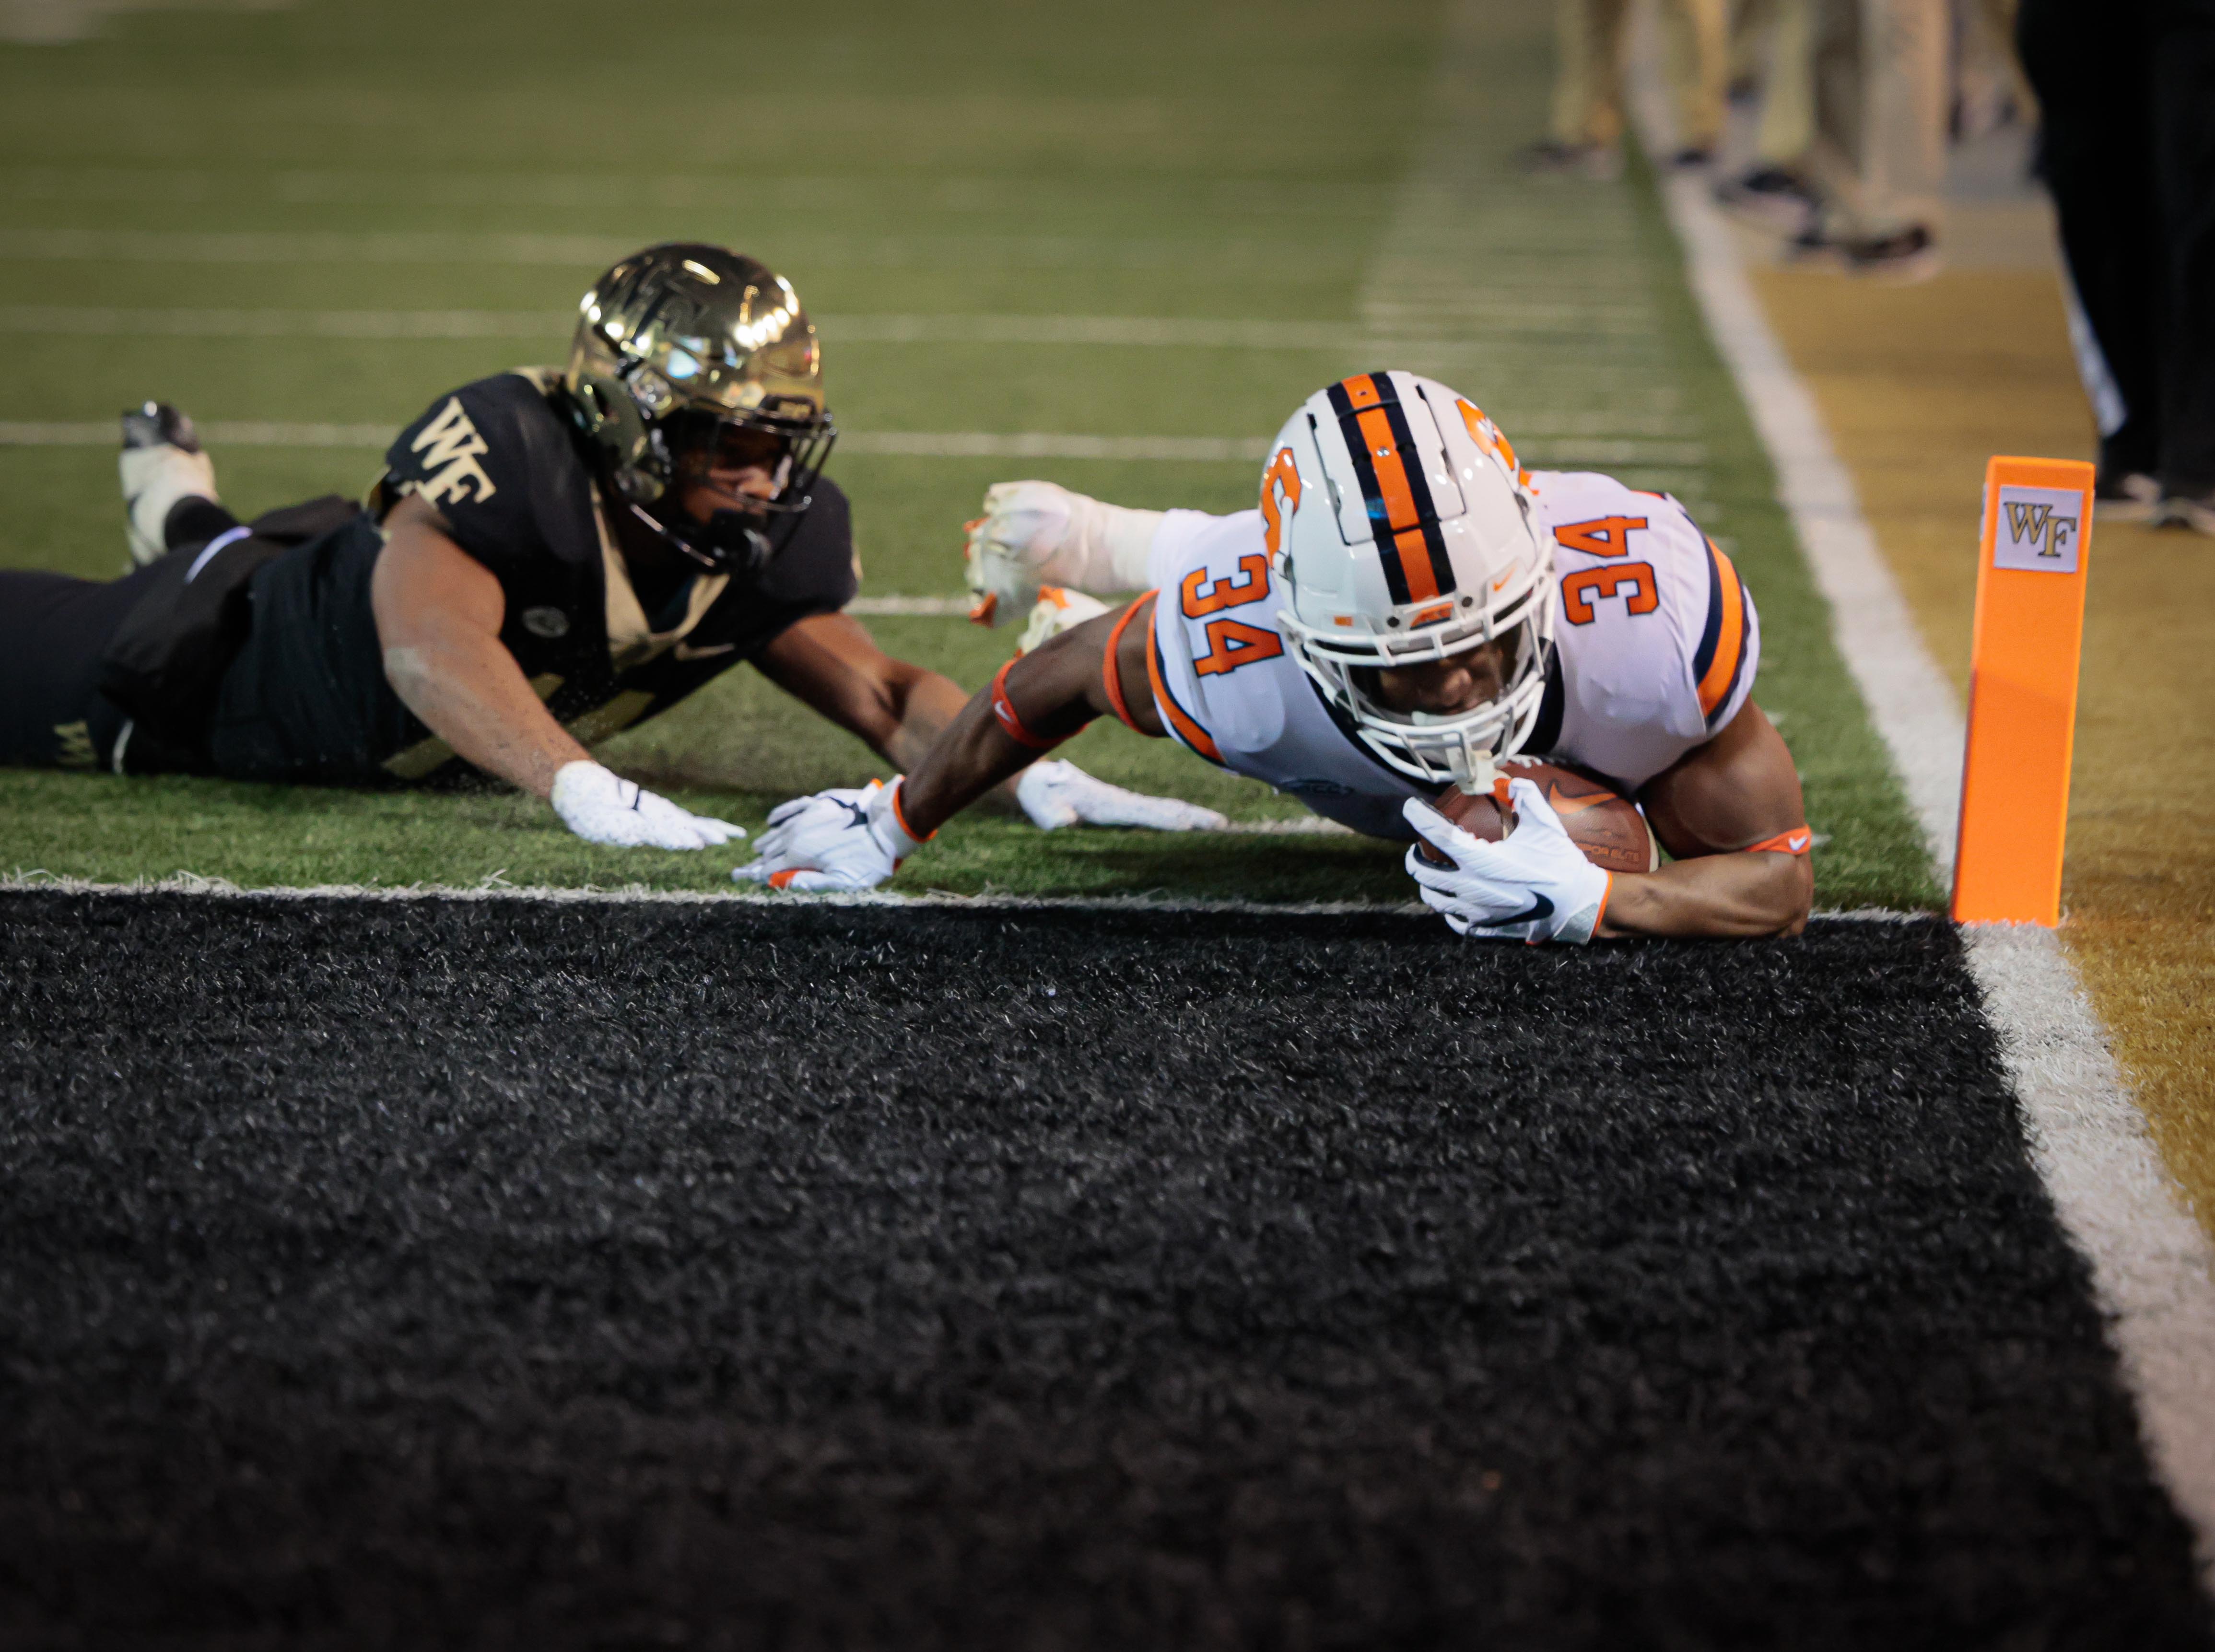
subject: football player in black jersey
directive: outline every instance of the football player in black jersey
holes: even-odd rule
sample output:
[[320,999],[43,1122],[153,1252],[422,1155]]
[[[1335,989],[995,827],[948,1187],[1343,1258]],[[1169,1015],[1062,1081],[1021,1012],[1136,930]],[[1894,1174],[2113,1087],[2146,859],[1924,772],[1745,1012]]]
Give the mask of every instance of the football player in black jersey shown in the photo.
[[[136,572],[110,584],[34,573],[0,573],[0,760],[341,783],[429,782],[481,771],[547,799],[573,831],[597,843],[700,849],[742,834],[622,781],[591,758],[586,746],[666,708],[742,660],[904,768],[960,712],[968,696],[945,677],[888,656],[844,610],[857,587],[847,498],[820,470],[833,440],[815,334],[788,282],[754,261],[714,246],[668,243],[624,259],[586,292],[567,369],[503,373],[444,395],[396,438],[365,508],[329,499],[240,524],[218,501],[211,465],[183,416],[159,403],[126,417],[122,467]],[[1046,765],[1017,795],[1041,826],[1082,819],[1176,827],[1216,824],[1210,812],[1106,786],[1065,765]]]

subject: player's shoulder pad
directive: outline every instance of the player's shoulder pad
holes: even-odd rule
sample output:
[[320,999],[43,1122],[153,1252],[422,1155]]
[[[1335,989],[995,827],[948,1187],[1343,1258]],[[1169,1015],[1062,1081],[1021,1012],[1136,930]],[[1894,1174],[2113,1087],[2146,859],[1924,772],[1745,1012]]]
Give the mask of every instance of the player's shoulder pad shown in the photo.
[[1156,532],[1148,561],[1148,586],[1173,590],[1188,574],[1213,568],[1236,570],[1243,554],[1265,553],[1264,527],[1258,508],[1223,515],[1179,509],[1169,511]]
[[394,441],[386,453],[385,494],[414,493],[445,516],[465,549],[488,559],[542,545],[561,561],[583,564],[599,556],[598,530],[593,526],[590,477],[566,423],[549,399],[555,382],[543,373],[525,370],[482,378],[438,396]]
[[1729,556],[1703,531],[1674,496],[1634,488],[1598,473],[1542,473],[1537,478],[1543,528],[1554,541],[1562,617],[1571,626],[1602,619],[1629,620],[1662,608],[1682,654],[1700,718],[1710,730],[1720,727],[1744,703],[1758,662],[1758,626],[1752,599]]

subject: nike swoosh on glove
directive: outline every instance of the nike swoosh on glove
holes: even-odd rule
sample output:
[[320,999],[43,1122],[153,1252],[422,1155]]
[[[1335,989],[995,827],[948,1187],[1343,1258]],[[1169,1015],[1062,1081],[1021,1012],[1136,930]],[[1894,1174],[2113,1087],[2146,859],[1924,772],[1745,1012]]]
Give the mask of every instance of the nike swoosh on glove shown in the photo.
[[1137,793],[1097,779],[1065,759],[1035,762],[1017,778],[1015,788],[1017,800],[1034,825],[1045,831],[1081,823],[1099,826],[1140,827],[1161,831],[1221,830],[1228,825],[1227,818],[1213,810],[1176,800]]
[[733,869],[733,879],[800,892],[862,891],[887,880],[918,844],[900,822],[895,801],[901,782],[898,777],[889,788],[874,780],[863,788],[831,789],[783,803],[770,814],[754,861]]
[[1412,847],[1406,855],[1406,869],[1420,887],[1420,898],[1458,934],[1476,938],[1520,940],[1533,945],[1551,940],[1583,945],[1591,939],[1601,919],[1611,886],[1611,875],[1591,863],[1570,838],[1538,786],[1527,778],[1510,782],[1516,826],[1500,843],[1486,843],[1460,828],[1422,800],[1408,800],[1402,814],[1420,837],[1453,860],[1453,867],[1434,866]]
[[596,762],[576,759],[557,770],[549,801],[568,829],[587,841],[607,845],[690,851],[710,847],[747,836],[744,828],[718,819],[692,814],[680,807],[619,777]]

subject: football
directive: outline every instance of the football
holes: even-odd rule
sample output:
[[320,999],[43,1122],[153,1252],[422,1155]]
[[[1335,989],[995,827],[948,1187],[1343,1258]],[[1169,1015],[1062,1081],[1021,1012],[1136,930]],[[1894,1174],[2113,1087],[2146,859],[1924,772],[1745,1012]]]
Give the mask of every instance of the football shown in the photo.
[[[1644,873],[1659,865],[1660,849],[1644,817],[1633,802],[1601,780],[1578,769],[1532,758],[1508,758],[1498,765],[1504,777],[1530,779],[1538,785],[1572,839],[1594,864],[1611,872]],[[1439,812],[1481,840],[1497,841],[1506,832],[1511,814],[1490,791],[1470,794],[1453,785],[1433,801]],[[1435,863],[1446,864],[1445,857],[1419,839],[1419,852]]]

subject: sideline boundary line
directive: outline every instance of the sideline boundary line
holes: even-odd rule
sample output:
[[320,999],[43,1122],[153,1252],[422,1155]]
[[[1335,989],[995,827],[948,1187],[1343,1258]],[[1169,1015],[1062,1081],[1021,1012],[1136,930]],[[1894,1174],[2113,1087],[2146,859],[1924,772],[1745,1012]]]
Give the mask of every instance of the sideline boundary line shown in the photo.
[[[2087,1262],[2123,1377],[2134,1395],[2149,1461],[2195,1532],[2203,1585],[2215,1592],[2215,1250],[2185,1207],[2114,1059],[2095,1010],[2056,931],[2029,925],[1963,925],[1967,953],[2020,1107],[2028,1151],[2065,1229]],[[1733,234],[1698,177],[1670,171],[1672,120],[1649,52],[1637,52],[1631,90],[1636,124],[1704,320],[1776,466],[1779,492],[1832,617],[1833,635],[1893,761],[1942,875],[1953,861],[1964,737],[1963,717],[1882,557],[1812,397],[1778,343],[1741,265]]]
[[[49,894],[130,899],[163,894],[244,901],[357,900],[367,902],[452,901],[605,905],[747,906],[796,910],[817,906],[922,907],[986,911],[1211,913],[1276,916],[1341,915],[1396,915],[1428,922],[1436,916],[1420,902],[1322,901],[1281,902],[1150,895],[1034,896],[987,892],[970,896],[941,890],[913,894],[884,892],[790,894],[733,886],[729,891],[657,890],[641,886],[567,887],[508,885],[497,874],[476,886],[375,886],[349,885],[242,887],[225,880],[183,872],[156,880],[111,883],[21,869],[0,875],[0,894]],[[1813,912],[1810,922],[1915,924],[1943,922],[1930,913],[1862,908]]]

